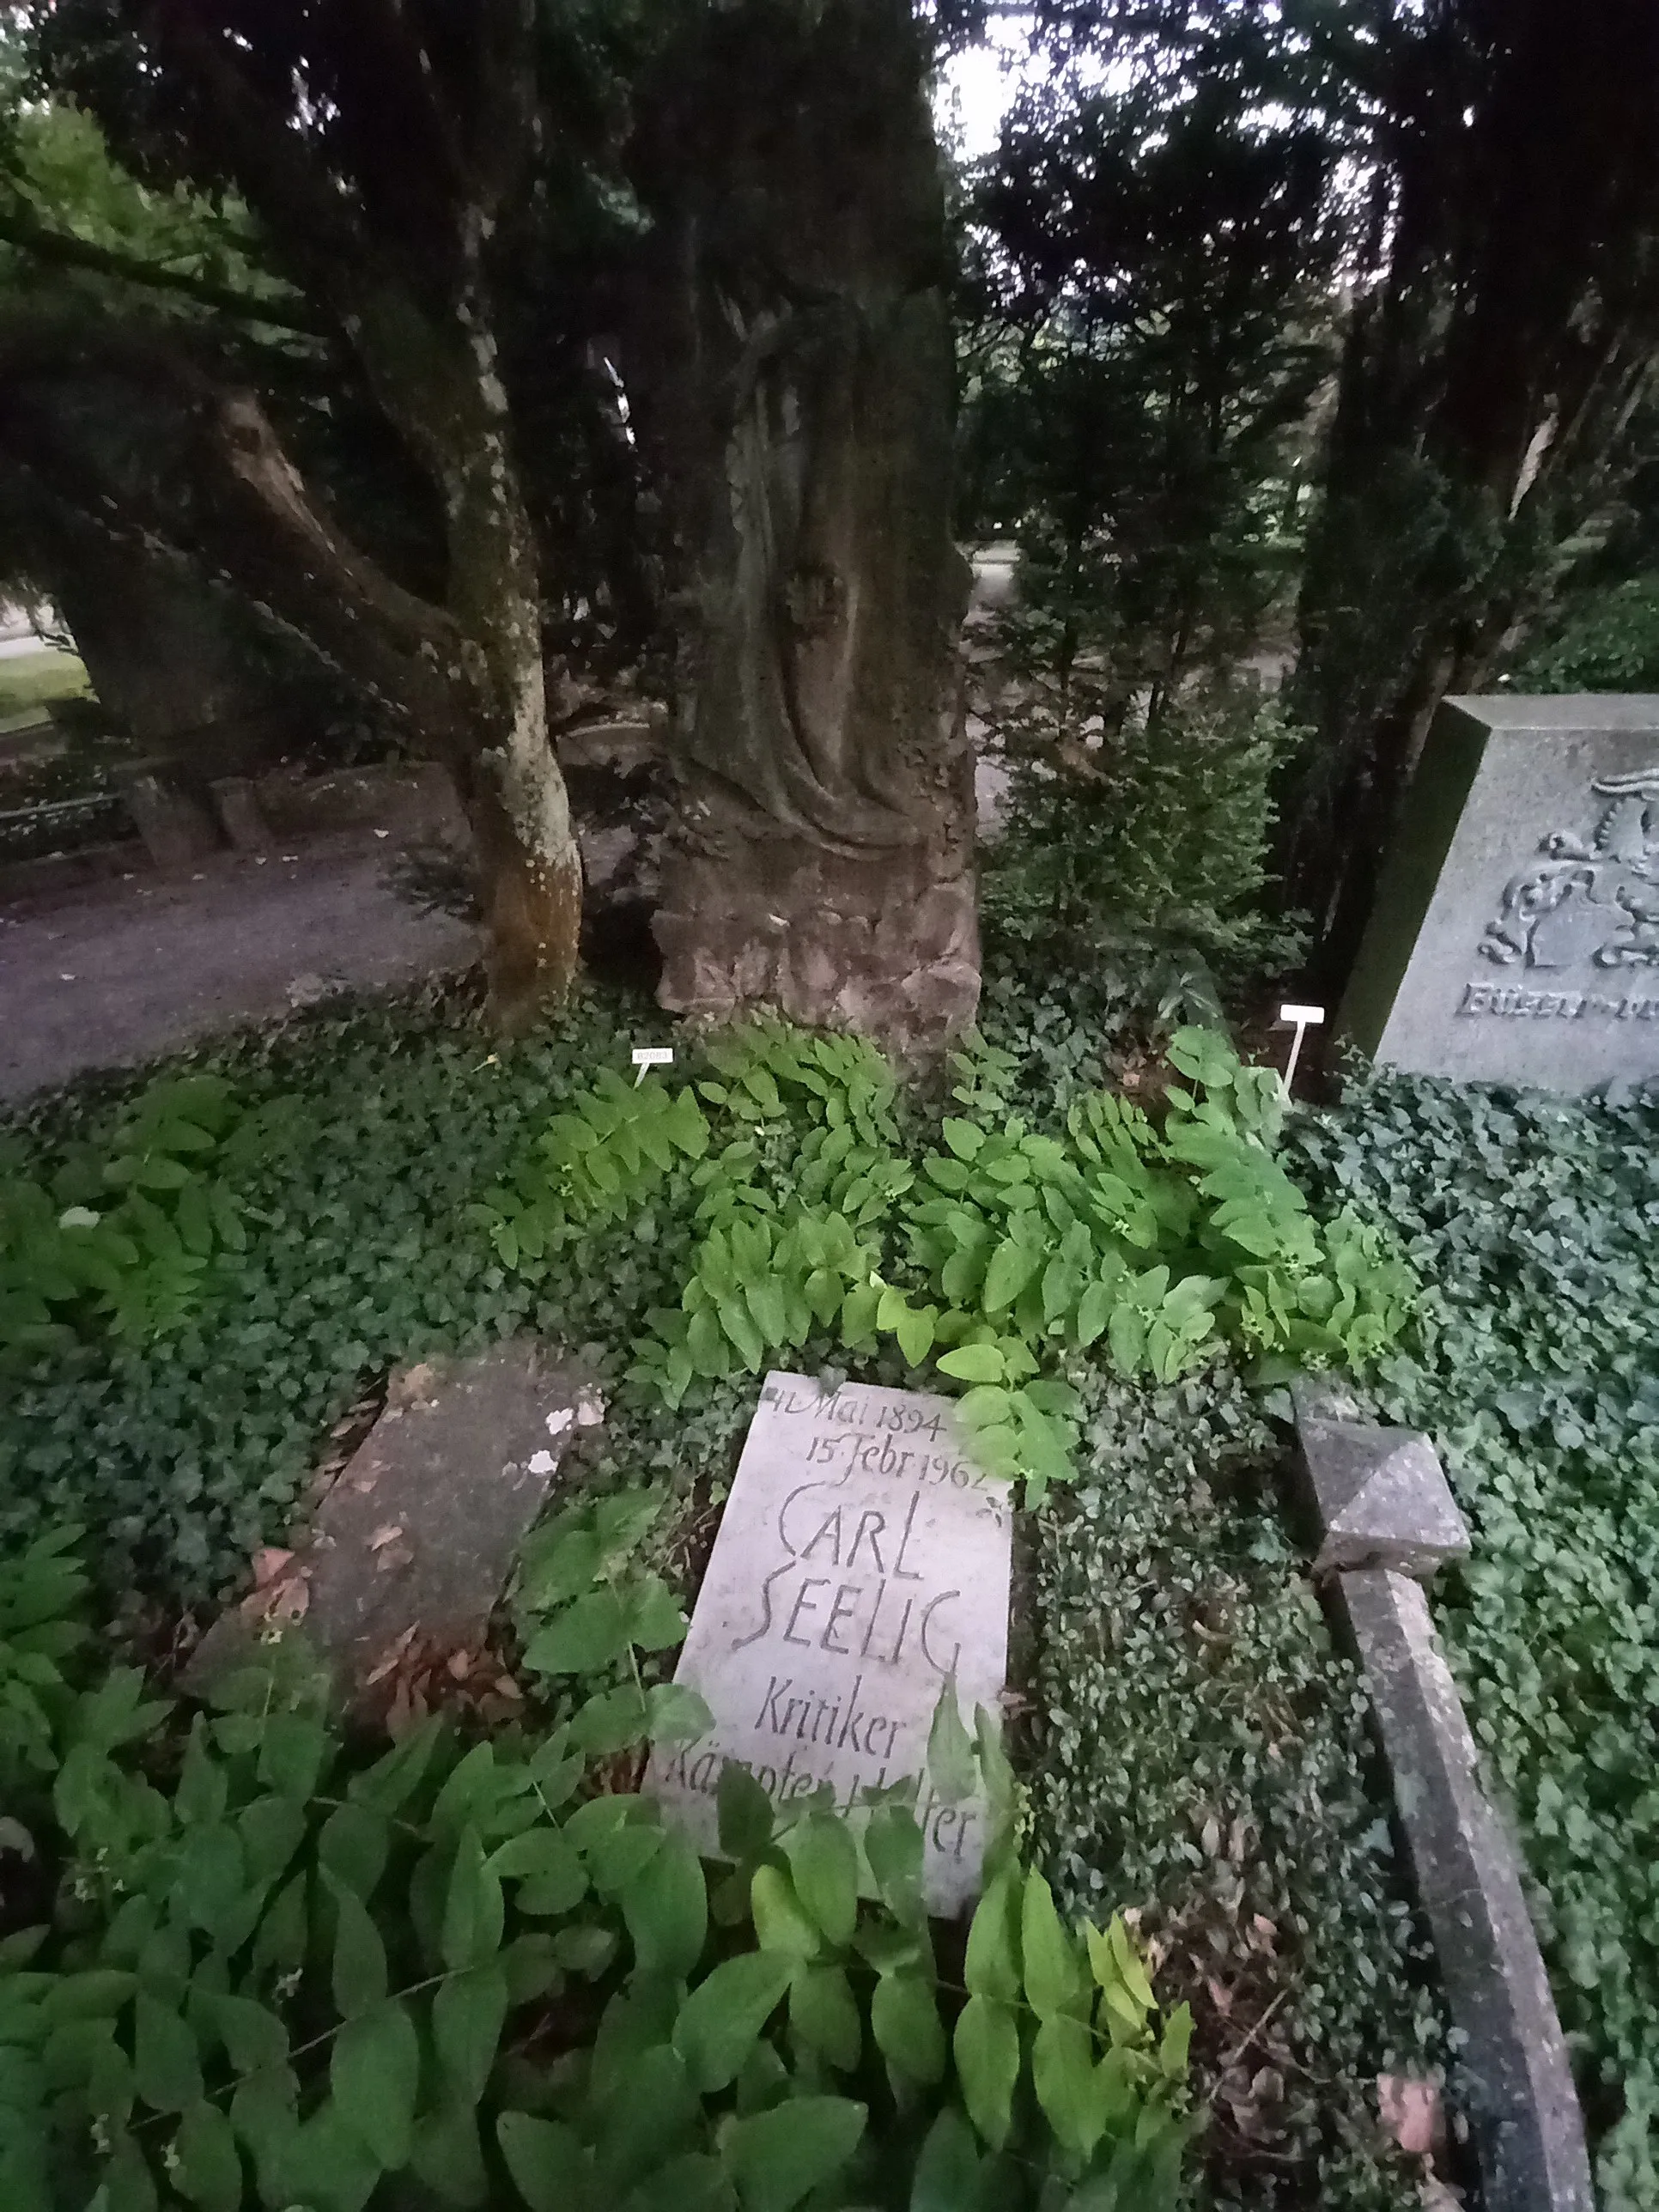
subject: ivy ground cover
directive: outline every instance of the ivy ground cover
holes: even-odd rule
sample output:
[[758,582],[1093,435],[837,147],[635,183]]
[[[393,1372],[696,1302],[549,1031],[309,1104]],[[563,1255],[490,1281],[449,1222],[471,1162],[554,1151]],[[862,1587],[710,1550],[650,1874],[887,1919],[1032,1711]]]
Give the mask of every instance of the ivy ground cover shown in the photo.
[[[1387,2168],[1368,2118],[1371,2071],[1432,2051],[1376,1800],[1365,1790],[1353,1694],[1278,1527],[1270,1435],[1224,1364],[1161,1387],[1081,1377],[1077,1479],[1032,1520],[1025,1688],[1042,1718],[1029,1752],[1033,1846],[1074,1903],[1141,1901],[1171,1995],[1200,2000],[1199,2084],[1240,2093],[1217,2109],[1220,2202],[1366,2206],[1397,2201],[1407,2178]],[[723,1487],[754,1394],[750,1377],[694,1376],[672,1414],[651,1376],[629,1377],[629,1351],[653,1312],[674,1308],[704,1230],[668,1204],[594,1224],[532,1276],[506,1261],[477,1218],[477,1205],[601,1068],[625,1066],[628,1044],[667,1036],[648,1010],[592,999],[535,1040],[495,1051],[453,1002],[320,1012],[294,1030],[198,1055],[191,1071],[222,1077],[270,1137],[221,1170],[244,1235],[217,1250],[200,1303],[155,1338],[94,1336],[38,1372],[10,1376],[0,1446],[0,1516],[13,1536],[81,1520],[95,1531],[106,1589],[137,1588],[162,1610],[204,1604],[243,1578],[251,1550],[281,1535],[332,1425],[388,1365],[531,1326],[592,1351],[609,1376],[611,1408],[594,1478],[610,1488],[668,1478],[702,1504]],[[43,1152],[119,1126],[138,1082],[88,1082],[33,1112],[20,1135]],[[906,1381],[903,1346],[890,1338],[856,1364],[873,1380]],[[1030,1090],[1060,1114],[1073,1102],[1027,1054]]]
[[1469,1566],[1437,1584],[1434,1607],[1493,1786],[1519,1832],[1559,2011],[1574,2045],[1603,2200],[1612,2212],[1654,2212],[1659,2205],[1659,1107],[1588,1104],[1393,1077],[1353,1090],[1340,1114],[1304,1122],[1298,1144],[1310,1169],[1402,1236],[1424,1284],[1418,1341],[1385,1361],[1376,1399],[1382,1415],[1432,1432],[1474,1536]]

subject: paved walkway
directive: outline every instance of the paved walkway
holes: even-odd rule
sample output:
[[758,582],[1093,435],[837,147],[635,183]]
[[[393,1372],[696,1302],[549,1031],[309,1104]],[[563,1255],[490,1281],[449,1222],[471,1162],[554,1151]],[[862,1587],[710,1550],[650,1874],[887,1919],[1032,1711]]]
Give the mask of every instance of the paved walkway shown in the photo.
[[270,1019],[321,995],[334,982],[381,988],[469,964],[477,954],[477,931],[444,915],[423,915],[396,897],[380,881],[386,842],[360,827],[313,837],[284,853],[212,854],[192,872],[138,874],[0,912],[0,1097],[18,1097],[88,1067],[127,1065],[243,1024]]

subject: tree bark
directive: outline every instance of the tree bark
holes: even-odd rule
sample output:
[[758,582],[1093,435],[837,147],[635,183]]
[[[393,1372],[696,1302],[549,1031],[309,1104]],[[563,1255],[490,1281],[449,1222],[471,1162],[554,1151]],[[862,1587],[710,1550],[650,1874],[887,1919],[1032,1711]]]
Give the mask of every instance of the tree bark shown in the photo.
[[[213,483],[208,514],[186,518],[228,578],[392,708],[416,745],[448,762],[478,843],[495,1014],[512,1027],[566,994],[577,964],[581,870],[560,772],[549,738],[536,552],[512,443],[508,399],[498,369],[487,254],[500,219],[524,188],[534,140],[538,88],[535,0],[473,0],[463,33],[447,10],[390,4],[321,12],[301,56],[278,21],[246,28],[213,6],[145,8],[137,24],[154,80],[185,94],[173,160],[216,189],[234,179],[307,298],[357,355],[380,404],[441,496],[449,560],[441,606],[407,592],[350,544],[310,495],[251,394],[212,390],[198,377],[197,453]],[[70,76],[114,137],[133,119],[116,82],[81,55]]]
[[1533,617],[1633,463],[1624,434],[1659,343],[1659,196],[1646,150],[1659,112],[1659,19],[1639,0],[1587,0],[1567,30],[1548,0],[1517,0],[1498,11],[1453,3],[1397,33],[1383,164],[1391,185],[1387,269],[1357,300],[1345,351],[1320,513],[1310,537],[1299,612],[1302,644],[1289,704],[1311,737],[1283,793],[1280,867],[1289,901],[1314,915],[1322,981],[1339,991],[1359,943],[1378,866],[1440,699],[1489,683],[1502,645]]
[[923,52],[905,0],[835,0],[811,16],[753,3],[702,21],[646,98],[635,152],[641,191],[657,216],[625,367],[636,421],[665,486],[678,547],[682,630],[673,744],[684,800],[657,921],[665,1005],[714,1019],[765,1007],[805,1022],[858,1028],[907,1047],[933,1045],[973,1020],[980,987],[974,877],[972,760],[963,723],[956,640],[970,579],[951,537],[953,371],[941,176],[923,88]]

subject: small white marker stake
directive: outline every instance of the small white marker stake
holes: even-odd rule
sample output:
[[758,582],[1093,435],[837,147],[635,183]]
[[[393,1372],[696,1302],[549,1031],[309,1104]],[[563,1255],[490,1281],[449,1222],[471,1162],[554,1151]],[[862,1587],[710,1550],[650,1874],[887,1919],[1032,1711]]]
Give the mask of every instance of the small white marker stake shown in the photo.
[[636,1069],[635,1088],[641,1084],[648,1069],[653,1066],[671,1065],[674,1058],[673,1049],[666,1048],[636,1048],[632,1050],[631,1060]]
[[1281,1025],[1294,1024],[1295,1032],[1286,1067],[1282,1079],[1285,1095],[1289,1097],[1297,1066],[1306,1030],[1310,1026],[1322,1025],[1326,1019],[1326,1010],[1322,1006],[1285,1003],[1279,1008],[1279,1021]]

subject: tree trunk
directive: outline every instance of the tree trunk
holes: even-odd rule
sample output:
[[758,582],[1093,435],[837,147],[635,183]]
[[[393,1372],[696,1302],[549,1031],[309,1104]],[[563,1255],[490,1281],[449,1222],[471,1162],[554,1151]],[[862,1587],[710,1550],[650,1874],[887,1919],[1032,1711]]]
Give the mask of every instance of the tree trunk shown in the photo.
[[133,544],[93,531],[52,530],[52,552],[40,568],[104,710],[147,750],[168,757],[176,775],[202,793],[217,778],[258,775],[307,734],[273,671],[261,665],[240,610],[213,598],[200,580]]
[[757,5],[705,19],[647,112],[640,152],[643,189],[659,215],[627,369],[648,453],[662,472],[678,541],[684,625],[674,748],[684,801],[657,921],[665,1006],[714,1019],[765,1007],[805,1023],[859,1028],[905,1047],[933,1045],[972,1022],[978,1000],[972,760],[963,724],[957,638],[971,578],[951,538],[953,374],[940,170],[923,93],[922,52],[904,0],[832,0],[815,17]]

